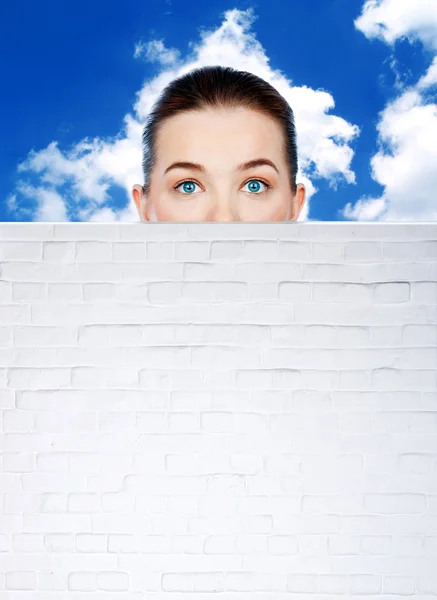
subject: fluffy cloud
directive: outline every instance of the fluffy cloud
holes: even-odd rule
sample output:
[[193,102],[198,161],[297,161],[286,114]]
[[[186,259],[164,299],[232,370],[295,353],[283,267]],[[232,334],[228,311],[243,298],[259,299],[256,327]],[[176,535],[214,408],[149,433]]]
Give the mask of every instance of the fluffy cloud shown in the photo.
[[162,40],[153,40],[147,43],[140,43],[136,44],[134,56],[136,58],[143,56],[150,62],[158,62],[164,65],[169,65],[175,62],[179,57],[179,51],[175,49],[167,49]]
[[[353,207],[349,202],[343,210],[343,215],[347,218],[362,220],[405,221],[437,221],[437,205],[435,192],[437,186],[437,104],[433,101],[437,79],[437,54],[427,71],[414,85],[402,90],[399,96],[382,111],[377,127],[380,150],[371,158],[372,178],[385,188],[380,198],[362,198]],[[368,38],[377,38],[391,45],[399,39],[419,40],[430,50],[437,51],[437,0],[368,0],[355,24]]]
[[369,38],[377,38],[389,44],[394,44],[399,38],[407,38],[412,41],[418,39],[424,44],[437,50],[437,2],[433,0],[367,0],[363,6],[362,13],[355,21],[355,26]]
[[[255,17],[250,9],[245,11],[234,9],[226,12],[220,26],[213,31],[201,31],[199,43],[191,45],[189,56],[181,60],[178,50],[166,48],[162,40],[136,44],[134,56],[158,63],[162,68],[155,78],[146,82],[138,92],[133,111],[125,116],[123,129],[115,139],[84,139],[70,150],[61,151],[56,140],[38,152],[31,151],[26,159],[18,168],[20,178],[16,189],[9,199],[8,206],[17,217],[31,215],[31,219],[54,221],[75,219],[89,221],[138,221],[138,215],[130,195],[132,185],[143,181],[141,165],[142,158],[141,137],[144,122],[152,106],[166,84],[175,78],[197,67],[208,65],[228,65],[255,73],[275,86],[291,105],[295,113],[300,163],[298,180],[306,185],[308,201],[317,190],[313,181],[324,177],[334,188],[341,177],[349,183],[355,183],[355,176],[350,167],[354,153],[349,144],[359,133],[358,127],[329,112],[335,107],[334,99],[328,92],[294,85],[285,75],[271,67],[264,49],[250,30]],[[125,192],[126,202],[124,208],[114,209],[111,197],[111,186],[117,186]],[[308,219],[309,201],[298,219]],[[32,209],[24,208],[23,198],[32,203]],[[31,185],[25,178],[26,174],[37,181]]]

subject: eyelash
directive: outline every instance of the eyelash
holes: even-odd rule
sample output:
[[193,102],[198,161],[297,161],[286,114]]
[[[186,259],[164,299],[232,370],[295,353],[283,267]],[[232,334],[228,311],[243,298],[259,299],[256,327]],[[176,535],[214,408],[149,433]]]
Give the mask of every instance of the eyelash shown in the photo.
[[[257,193],[255,193],[247,192],[253,195],[258,196],[263,195],[263,194],[268,192],[272,185],[268,183],[268,182],[261,178],[252,178],[248,180],[243,184],[243,187],[248,183],[252,181],[259,181],[263,183],[266,187],[267,189]],[[174,191],[183,195],[188,196],[192,194],[185,194],[179,191],[177,188],[187,182],[194,183],[200,186],[201,187],[195,180],[189,179],[187,179],[180,182],[175,186],[173,188]]]

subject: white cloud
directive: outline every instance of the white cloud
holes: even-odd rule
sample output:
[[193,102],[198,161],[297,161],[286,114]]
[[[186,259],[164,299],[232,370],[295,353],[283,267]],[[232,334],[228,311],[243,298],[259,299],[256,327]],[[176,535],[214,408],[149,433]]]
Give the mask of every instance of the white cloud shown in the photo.
[[351,203],[347,203],[342,212],[344,217],[355,220],[359,220],[372,221],[377,219],[386,208],[385,200],[382,198],[366,198],[360,200],[352,207]]
[[[141,136],[144,122],[152,106],[164,87],[172,80],[194,68],[209,65],[230,66],[255,73],[275,86],[291,105],[295,114],[300,165],[298,180],[306,185],[308,201],[298,220],[308,219],[309,201],[317,189],[313,181],[325,177],[334,188],[340,178],[349,183],[355,183],[355,175],[350,167],[354,152],[349,144],[359,133],[359,127],[330,112],[336,106],[333,97],[325,91],[295,86],[283,73],[271,67],[265,51],[250,29],[255,18],[251,10],[242,11],[234,9],[225,12],[222,24],[214,30],[201,32],[199,43],[190,43],[190,53],[184,60],[180,60],[178,51],[166,48],[162,40],[137,45],[134,55],[161,63],[163,69],[139,90],[133,112],[124,116],[124,128],[116,138],[83,140],[71,149],[62,151],[55,140],[44,149],[30,152],[27,158],[19,167],[20,180],[9,200],[9,207],[20,215],[20,195],[37,205],[31,214],[34,220],[66,220],[68,215],[76,219],[91,221],[138,221],[139,217],[130,195],[132,184],[143,182]],[[112,184],[121,187],[126,193],[126,206],[117,210],[109,207]],[[27,173],[38,181],[31,186],[24,178]]]
[[[437,143],[437,104],[432,101],[432,88],[437,82],[437,55],[427,71],[414,85],[403,89],[400,95],[388,104],[381,113],[377,127],[380,149],[371,159],[372,178],[385,188],[380,198],[362,198],[353,207],[349,202],[343,210],[344,217],[361,220],[406,221],[437,221]],[[407,37],[411,40],[419,40],[427,47],[437,49],[437,0],[368,0],[364,5],[361,16],[354,23],[369,38],[376,37],[390,44],[403,37]]]
[[364,5],[361,14],[355,21],[355,26],[369,38],[377,38],[389,44],[394,44],[398,39],[405,38],[412,40],[418,39],[425,45],[437,50],[437,0],[367,0]]
[[164,65],[172,64],[178,60],[180,54],[177,49],[167,49],[162,40],[153,40],[145,44],[141,43],[136,44],[134,56],[136,58],[143,56],[150,62],[158,62]]
[[425,90],[430,87],[437,84],[437,54],[432,63],[424,76],[422,76],[416,86],[418,90]]
[[54,189],[41,186],[37,187],[24,183],[20,182],[17,187],[17,192],[23,197],[30,198],[37,202],[37,208],[36,212],[22,206],[18,206],[17,197],[15,193],[8,198],[8,204],[9,208],[15,210],[20,216],[29,215],[33,221],[55,221],[57,222],[68,221],[67,214],[67,209],[64,200]]

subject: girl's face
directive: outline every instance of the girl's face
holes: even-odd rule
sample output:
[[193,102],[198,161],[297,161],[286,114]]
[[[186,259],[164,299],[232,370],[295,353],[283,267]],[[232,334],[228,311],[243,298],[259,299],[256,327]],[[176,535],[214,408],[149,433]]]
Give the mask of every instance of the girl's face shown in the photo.
[[300,183],[294,196],[291,189],[288,168],[284,154],[282,133],[278,124],[272,119],[260,113],[244,108],[230,109],[206,109],[183,112],[163,122],[158,129],[156,143],[156,162],[150,176],[150,194],[145,198],[142,186],[135,185],[132,192],[141,220],[185,222],[212,221],[250,221],[254,222],[296,220],[302,208],[305,198],[305,187]]

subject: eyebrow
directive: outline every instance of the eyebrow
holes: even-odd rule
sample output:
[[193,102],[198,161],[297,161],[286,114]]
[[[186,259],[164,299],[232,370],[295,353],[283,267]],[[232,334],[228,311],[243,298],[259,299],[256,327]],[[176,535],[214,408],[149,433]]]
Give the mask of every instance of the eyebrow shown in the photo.
[[[258,158],[253,160],[243,163],[237,166],[237,171],[243,171],[251,169],[256,167],[263,166],[267,165],[272,167],[279,175],[279,171],[275,164],[270,160],[266,158]],[[201,165],[197,163],[187,162],[174,162],[164,171],[164,175],[168,173],[170,170],[178,168],[195,170],[204,173],[206,169]]]

